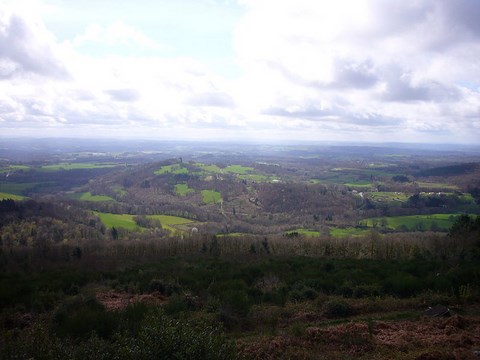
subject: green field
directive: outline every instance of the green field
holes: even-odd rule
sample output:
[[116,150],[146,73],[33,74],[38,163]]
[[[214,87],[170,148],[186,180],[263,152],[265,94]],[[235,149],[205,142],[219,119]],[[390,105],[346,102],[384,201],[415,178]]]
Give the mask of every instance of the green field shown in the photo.
[[9,183],[3,182],[1,183],[0,184],[0,192],[4,192],[18,195],[22,195],[23,194],[30,189],[34,188],[36,186],[40,184],[38,183]]
[[191,188],[189,188],[187,184],[182,183],[180,184],[176,184],[175,187],[175,193],[180,196],[185,196],[191,193],[195,192],[195,190]]
[[[136,230],[141,229],[136,223],[134,219],[135,215],[125,214],[117,214],[98,212],[94,211],[94,214],[99,217],[102,222],[106,227],[110,228],[114,227],[119,228],[124,228],[130,230]],[[182,225],[194,222],[192,220],[185,218],[175,216],[165,215],[148,215],[147,218],[159,220],[162,225],[162,227],[175,233],[178,229],[175,226]]]
[[159,220],[163,228],[164,228],[173,232],[175,232],[178,230],[175,226],[188,224],[193,222],[192,220],[185,218],[175,216],[167,215],[148,215],[147,218],[158,220]]
[[443,190],[441,189],[450,190],[459,190],[458,186],[450,184],[442,183],[434,183],[418,181],[419,182],[416,182],[419,188],[425,189],[436,190]]
[[270,180],[270,178],[265,175],[257,174],[245,174],[243,175],[239,175],[238,177],[243,180],[245,180],[257,182],[265,182]]
[[188,169],[181,164],[173,164],[171,165],[166,165],[155,171],[154,172],[155,175],[169,174],[175,174],[173,175],[182,174],[187,174],[189,173]]
[[38,169],[41,171],[54,171],[67,170],[90,169],[110,168],[114,167],[119,166],[119,164],[107,163],[60,163],[58,164],[48,165],[42,166]]
[[343,186],[358,188],[367,189],[372,187],[372,184],[369,182],[363,181],[359,181],[357,182],[351,182],[342,184],[345,185]]
[[354,228],[355,227],[350,227],[346,228],[334,228],[330,229],[330,236],[335,237],[345,237],[358,236],[362,236],[369,232],[370,230]]
[[208,204],[213,203],[217,203],[222,201],[222,198],[220,193],[216,191],[212,190],[202,190],[201,192],[203,200],[204,203]]
[[133,215],[125,214],[115,214],[98,212],[94,212],[95,215],[99,217],[102,222],[106,227],[110,228],[114,227],[123,228],[130,230],[134,230],[139,228],[133,218]]
[[23,200],[28,198],[20,195],[12,194],[1,192],[0,193],[0,200],[5,200],[9,199],[14,200]]
[[0,173],[7,173],[12,171],[16,171],[20,170],[27,171],[31,169],[29,166],[23,165],[11,165],[4,167],[0,168]]
[[309,237],[316,237],[320,236],[320,232],[315,230],[311,230],[300,228],[299,229],[291,230],[286,232],[285,235],[289,236],[288,235],[293,233],[297,233],[302,236]]
[[200,163],[195,163],[194,166],[198,168],[207,173],[222,173],[222,169],[220,168],[216,165],[212,165]]
[[372,218],[361,221],[361,224],[368,227],[382,228],[384,225],[386,229],[394,230],[411,231],[421,230],[419,231],[429,230],[434,228],[446,231],[451,227],[455,219],[458,214],[432,214],[430,215],[419,215],[405,216],[377,218]]
[[85,192],[81,193],[76,193],[71,196],[73,199],[83,201],[101,202],[112,201],[116,201],[115,199],[109,196],[103,195],[94,195],[93,196],[91,192]]

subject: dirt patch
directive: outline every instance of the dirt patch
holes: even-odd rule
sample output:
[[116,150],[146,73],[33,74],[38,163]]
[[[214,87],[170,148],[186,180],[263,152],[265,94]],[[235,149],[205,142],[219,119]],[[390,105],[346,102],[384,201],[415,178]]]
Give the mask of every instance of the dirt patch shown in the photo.
[[[410,359],[426,360],[433,359],[447,360],[472,359],[480,359],[480,350],[478,357],[475,349],[480,349],[480,317],[467,318],[456,315],[448,318],[423,318],[419,320],[383,322],[353,322],[331,326],[320,326],[308,327],[303,336],[295,336],[284,334],[280,336],[256,338],[249,341],[245,339],[238,344],[242,354],[255,359],[281,359],[283,354],[289,353],[291,358],[303,358],[307,359],[326,358],[334,359],[347,357],[376,358],[385,358],[385,354],[396,354],[401,353]],[[298,357],[305,349],[309,349],[308,353]],[[315,353],[320,354],[325,357],[315,357]]]
[[167,301],[167,297],[158,292],[156,292],[149,294],[130,294],[130,293],[114,291],[101,291],[96,294],[96,298],[105,306],[107,310],[112,310],[112,311],[125,309],[128,305],[136,303],[141,303],[155,305],[162,305]]

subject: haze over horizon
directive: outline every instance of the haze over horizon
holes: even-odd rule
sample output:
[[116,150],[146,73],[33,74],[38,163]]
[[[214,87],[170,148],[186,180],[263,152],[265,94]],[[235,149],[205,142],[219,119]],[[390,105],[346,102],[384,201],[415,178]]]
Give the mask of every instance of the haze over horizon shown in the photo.
[[443,143],[478,144],[480,137],[480,2],[465,0],[436,0],[392,2],[384,0],[292,1],[216,0],[140,1],[112,0],[71,2],[64,0],[4,0],[0,6],[0,137],[60,137],[187,140],[263,140]]

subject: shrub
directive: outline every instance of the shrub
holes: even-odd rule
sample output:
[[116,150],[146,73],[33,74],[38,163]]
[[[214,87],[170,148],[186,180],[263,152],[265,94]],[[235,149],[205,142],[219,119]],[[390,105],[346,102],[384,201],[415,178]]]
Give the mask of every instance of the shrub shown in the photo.
[[118,327],[119,320],[117,314],[112,312],[107,312],[104,306],[93,297],[78,296],[68,301],[55,312],[52,325],[55,332],[61,336],[70,336],[76,338],[88,338],[92,332],[96,332],[101,338],[109,338]]
[[347,317],[353,314],[353,310],[352,306],[343,300],[337,299],[333,299],[324,303],[323,308],[323,312],[325,316],[333,318],[340,317]]

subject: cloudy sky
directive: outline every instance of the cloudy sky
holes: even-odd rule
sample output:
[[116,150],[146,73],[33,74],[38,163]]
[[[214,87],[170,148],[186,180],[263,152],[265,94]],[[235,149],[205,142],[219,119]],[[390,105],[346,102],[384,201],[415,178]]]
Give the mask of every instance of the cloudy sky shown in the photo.
[[221,139],[333,141],[388,141],[444,143],[480,143],[480,1],[472,0],[323,0],[47,0],[41,1],[3,0],[0,4],[0,136],[142,138],[171,139]]

